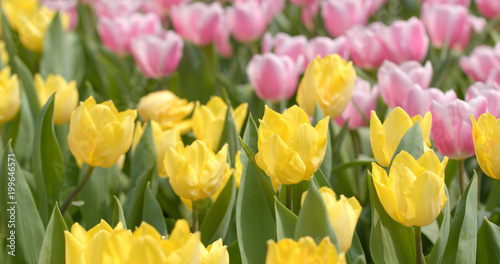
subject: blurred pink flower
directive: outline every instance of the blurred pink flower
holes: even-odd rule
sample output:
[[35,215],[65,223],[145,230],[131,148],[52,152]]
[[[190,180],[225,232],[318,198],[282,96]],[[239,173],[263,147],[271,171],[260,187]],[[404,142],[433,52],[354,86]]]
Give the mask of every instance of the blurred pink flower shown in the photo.
[[490,71],[489,75],[488,76],[487,82],[490,83],[497,83],[495,84],[500,85],[500,67],[499,67]]
[[282,100],[286,100],[292,97],[295,93],[297,89],[297,84],[300,70],[290,57],[282,55],[276,55],[272,53],[266,53],[262,55],[254,55],[247,67],[246,71],[248,78],[254,89],[258,97],[264,100],[278,101]]
[[325,57],[326,55],[333,54],[339,54],[346,62],[349,58],[349,45],[348,40],[345,36],[341,36],[334,39],[327,37],[319,36],[310,40],[308,46],[307,51],[307,55],[308,63],[314,59],[317,56]]
[[151,35],[141,36],[132,40],[132,54],[142,73],[149,78],[158,78],[167,76],[176,70],[182,57],[183,48],[184,44],[182,39],[178,34],[173,31],[168,31],[158,35]]
[[[348,128],[352,130],[367,125],[365,118],[369,119],[370,114],[371,110],[375,110],[377,102],[378,96],[378,89],[376,85],[372,90],[370,83],[364,80],[357,76],[355,83],[351,101],[341,115],[334,120],[338,125],[343,126],[345,122],[348,122]],[[357,107],[364,113],[364,118],[360,113]]]
[[312,4],[317,1],[319,0],[290,0],[291,3],[295,5],[302,6],[306,6]]
[[45,6],[52,10],[57,10],[69,16],[69,29],[72,30],[75,28],[78,22],[78,18],[77,5],[78,1],[76,0],[69,0],[65,1],[55,0],[44,0],[42,1],[41,1]]
[[159,8],[160,6],[163,10],[163,12],[168,11],[170,10],[172,6],[184,4],[190,1],[191,0],[153,0]]
[[426,33],[423,23],[417,17],[413,17],[406,21],[397,21],[390,25],[387,29],[383,31],[382,35],[386,44],[389,54],[390,54],[388,59],[399,64],[403,62],[413,60],[421,62],[425,57],[427,53],[429,44],[429,39]]
[[457,98],[456,94],[454,90],[449,90],[444,92],[436,88],[422,89],[419,84],[414,84],[407,92],[405,98],[403,102],[403,109],[407,112],[409,116],[413,116],[418,115],[424,116],[426,112],[430,111],[430,105],[433,100],[437,102],[442,105],[451,102]]
[[[278,13],[282,11],[284,7],[285,1],[286,0],[232,0],[232,2],[237,3],[253,2],[257,2],[265,6],[268,13],[268,18],[270,19]],[[230,0],[227,2],[231,2]]]
[[494,48],[484,45],[476,47],[471,53],[468,57],[464,56],[460,59],[460,65],[464,72],[475,81],[486,81],[490,73],[493,69],[500,68],[500,44],[497,44]]
[[104,45],[116,53],[121,54],[127,54],[131,52],[131,40],[140,35],[157,34],[161,31],[161,23],[158,17],[152,13],[144,14],[135,13],[125,17],[116,17],[112,18],[104,17],[99,18],[98,25],[98,31]]
[[356,26],[349,30],[346,34],[349,40],[351,59],[356,66],[366,69],[372,69],[377,68],[389,57],[389,53],[385,43],[381,36],[381,32],[385,30],[385,26],[379,22],[374,22],[366,27],[360,26]]
[[388,1],[386,0],[363,0],[364,5],[367,7],[367,11],[369,16],[375,14],[378,9]]
[[127,0],[98,0],[92,5],[98,17],[106,17],[111,18],[119,16],[126,16],[131,15],[137,12],[141,5],[141,1]]
[[469,101],[475,98],[480,97],[484,97],[487,102],[487,111],[497,118],[500,118],[500,85],[494,82],[485,83],[481,82],[476,82],[468,88],[466,96],[466,100]]
[[290,57],[294,62],[300,66],[301,72],[303,72],[307,66],[307,62],[306,59],[307,57],[308,41],[306,37],[302,35],[296,36],[289,36],[288,34],[279,32],[273,39],[271,33],[266,33],[263,38],[262,43],[262,53],[272,52],[271,51],[277,55],[285,55]]
[[432,65],[428,60],[423,67],[419,62],[413,61],[404,62],[399,66],[390,61],[385,61],[379,69],[377,74],[379,87],[381,96],[384,101],[389,107],[394,108],[400,106],[402,107],[408,91],[417,83],[422,89],[428,89],[432,78],[433,70]]
[[314,28],[314,18],[316,17],[319,10],[320,0],[315,0],[317,1],[314,1],[310,4],[302,7],[301,14],[301,20],[309,30],[315,29]]
[[237,41],[244,42],[251,42],[261,37],[264,33],[270,20],[270,17],[268,17],[267,4],[262,4],[257,1],[249,1],[247,2],[242,2],[236,3],[231,7],[227,7],[227,22],[231,29],[232,34]]
[[349,29],[356,25],[366,25],[369,15],[364,0],[328,0],[322,2],[322,6],[321,15],[325,24],[325,28],[330,35],[335,37],[343,34]]
[[464,159],[475,155],[472,133],[472,126],[470,117],[471,113],[475,118],[486,112],[487,106],[487,102],[485,98],[481,96],[473,99],[467,102],[457,99],[442,105],[435,101],[432,101],[430,109],[432,116],[432,125],[431,134],[437,149],[440,153],[453,159]]
[[476,5],[481,14],[487,18],[490,19],[500,16],[500,1],[496,0],[475,0]]
[[470,5],[471,0],[420,0],[423,2],[431,4],[445,4],[460,5],[466,7],[467,9]]

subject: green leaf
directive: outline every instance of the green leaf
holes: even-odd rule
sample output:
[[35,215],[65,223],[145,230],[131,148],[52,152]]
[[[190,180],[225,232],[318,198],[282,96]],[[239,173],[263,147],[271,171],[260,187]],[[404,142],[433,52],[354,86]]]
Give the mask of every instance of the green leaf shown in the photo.
[[298,217],[281,203],[276,197],[275,199],[275,203],[276,225],[277,239],[278,241],[284,238],[289,238],[294,239],[294,230],[296,229],[296,225]]
[[144,195],[143,216],[142,220],[146,222],[155,227],[158,232],[162,235],[166,236],[168,234],[164,216],[160,206],[158,202],[151,189],[150,183],[146,187]]
[[416,258],[415,247],[414,232],[412,228],[403,226],[403,225],[393,220],[386,212],[379,199],[373,184],[371,173],[369,173],[369,189],[371,200],[372,224],[370,239],[370,249],[372,257],[375,263],[415,263]]
[[148,122],[145,127],[142,136],[133,153],[131,163],[130,186],[135,186],[138,179],[144,172],[155,166],[157,158],[156,149],[155,143],[152,130],[152,126],[151,122]]
[[43,241],[42,247],[40,252],[40,256],[38,260],[38,264],[65,264],[65,250],[60,250],[65,248],[65,240],[64,231],[67,231],[68,229],[59,209],[57,203],[53,210],[52,215],[48,224]]
[[[75,76],[72,52],[72,47],[68,41],[68,34],[63,29],[59,12],[57,12],[48,28],[44,39],[42,55],[40,63],[40,72],[43,78],[47,78],[48,74],[56,74],[60,75],[68,81],[73,80]],[[64,57],[60,55],[64,53]]]
[[[2,38],[5,43],[5,47],[9,58],[13,58],[17,57],[17,50],[13,40],[12,31],[10,24],[4,11],[2,6],[1,8],[0,6],[1,20]],[[9,63],[13,69],[11,69],[15,72],[17,72],[15,68],[17,66],[13,63],[15,62],[11,59],[9,59]]]
[[[276,240],[275,232],[274,208],[272,212],[263,208],[269,207],[267,199],[264,195],[264,191],[257,191],[262,188],[260,181],[262,180],[258,174],[260,169],[256,168],[252,163],[252,159],[248,156],[247,152],[243,151],[240,157],[242,165],[242,173],[236,208],[236,219],[238,243],[241,255],[242,263],[265,263],[267,248],[266,244],[267,240],[272,239]],[[244,141],[248,142],[249,146],[244,145],[250,150],[257,151],[257,128],[251,116],[247,123],[246,130],[244,134]],[[274,196],[270,195],[271,198],[274,206]]]
[[402,151],[406,151],[416,159],[423,155],[424,151],[423,142],[423,136],[421,127],[419,123],[420,122],[416,122],[405,134],[402,138],[392,158],[388,168],[390,168],[395,157]]
[[19,77],[22,83],[22,86],[27,96],[29,102],[29,106],[31,111],[32,117],[37,117],[39,113],[41,107],[39,102],[37,93],[35,88],[32,74],[25,64],[16,56],[14,59]]
[[125,229],[127,229],[126,221],[124,215],[123,209],[121,204],[119,200],[116,196],[113,196],[114,200],[114,206],[113,217],[112,226],[115,227],[120,221]]
[[455,213],[451,225],[451,229],[450,233],[442,261],[441,263],[473,263],[476,259],[477,224],[477,176],[475,171],[474,174],[469,184],[463,194],[455,210]]
[[[0,187],[2,191],[0,193],[0,209],[2,213],[0,215],[0,238],[2,250],[10,251],[5,243],[11,243],[6,239],[11,235],[15,237],[15,257],[7,256],[8,263],[35,263],[38,259],[43,240],[44,232],[44,226],[37,209],[34,198],[19,165],[16,160],[10,141],[3,152],[3,155],[0,161]],[[15,189],[9,191],[9,182],[14,182],[15,186],[10,185]],[[11,212],[14,212],[14,217],[15,221],[8,223],[11,219]]]
[[209,245],[218,239],[225,237],[226,233],[228,229],[231,218],[232,213],[236,199],[236,185],[234,180],[234,176],[231,176],[223,190],[217,198],[214,204],[210,209],[204,219],[202,223],[200,228],[201,236],[201,241],[204,245],[208,246]]
[[331,225],[326,207],[318,187],[314,180],[311,179],[309,185],[308,191],[298,217],[294,237],[296,241],[301,237],[310,236],[319,244],[324,237],[328,236],[333,245],[339,250],[339,245],[334,231]]
[[[328,138],[327,139],[327,146],[325,154],[323,161],[320,166],[321,171],[323,172],[325,176],[329,177],[331,173],[332,167],[332,151],[331,138],[332,136],[330,132],[330,129],[328,129],[327,134]],[[316,126],[318,122],[324,119],[325,117],[323,111],[319,105],[316,101],[315,108],[315,109],[313,117],[313,126]],[[332,118],[329,122],[333,121],[333,119]]]
[[320,167],[314,174],[314,178],[312,179],[316,180],[320,188],[321,187],[327,187],[331,189],[333,189],[332,188],[321,169]]
[[169,178],[158,178],[159,185],[157,199],[160,205],[167,215],[176,219],[187,218],[191,217],[191,213],[183,204],[179,197],[175,193],[170,185]]
[[239,136],[230,105],[228,102],[228,108],[226,113],[226,117],[219,144],[218,149],[219,151],[223,146],[224,144],[228,143],[228,157],[230,166],[234,168],[236,154],[240,148]]
[[30,166],[33,148],[34,133],[35,127],[33,119],[29,107],[29,102],[27,98],[25,90],[21,90],[21,104],[19,112],[17,116],[11,121],[8,138],[12,138],[13,141],[12,144],[17,157],[18,161],[24,168],[28,169]]
[[135,187],[130,191],[124,204],[125,217],[127,224],[130,228],[138,227],[140,225],[143,214],[144,198],[145,193],[147,185],[152,179],[156,169],[156,166],[154,166],[144,171],[138,178],[135,184]]
[[500,203],[500,180],[493,180],[491,186],[490,192],[487,199],[486,204],[486,210],[491,211],[495,209]]
[[500,263],[500,227],[492,223],[485,217],[481,226],[478,233],[477,238],[477,254],[476,263]]
[[332,172],[339,172],[349,168],[364,166],[368,166],[372,164],[372,162],[375,162],[376,160],[372,158],[367,158],[365,159],[361,158],[359,159],[347,162],[342,163],[336,166],[332,169]]
[[241,264],[242,262],[238,241],[236,241],[230,245],[229,244],[227,248],[228,252],[230,261],[231,264]]
[[347,263],[350,264],[366,264],[366,258],[360,241],[358,235],[354,233],[352,242],[351,246],[347,252],[346,255]]
[[[448,240],[451,222],[451,216],[450,211],[451,211],[449,198],[444,206],[438,219],[442,218],[440,226],[438,239],[435,244],[431,252],[427,263],[432,264],[437,264],[441,262]],[[445,185],[445,191],[446,197],[449,197],[448,189]]]

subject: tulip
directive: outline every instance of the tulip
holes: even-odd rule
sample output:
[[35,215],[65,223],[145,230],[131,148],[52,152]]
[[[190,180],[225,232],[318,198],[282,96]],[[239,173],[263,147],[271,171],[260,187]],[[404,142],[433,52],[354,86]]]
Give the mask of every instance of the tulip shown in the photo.
[[322,109],[325,115],[334,118],[340,116],[352,98],[352,94],[356,77],[356,73],[351,62],[347,62],[337,55],[329,55],[322,59],[318,57],[309,64],[299,86],[296,101],[311,117],[314,113],[316,100]]
[[262,55],[254,55],[248,65],[246,70],[248,78],[254,89],[258,97],[264,100],[278,101],[290,99],[295,93],[300,72],[300,69],[296,66],[291,58],[287,56],[281,56],[270,53],[266,53]]
[[311,31],[314,30],[314,20],[318,13],[320,4],[320,0],[313,0],[315,1],[311,1],[311,3],[303,6],[301,10],[301,19],[302,23],[306,26],[307,29]]
[[442,155],[446,155],[453,159],[460,160],[470,157],[474,155],[474,149],[472,133],[472,124],[470,120],[470,115],[477,117],[486,112],[487,106],[487,100],[483,97],[478,97],[467,102],[457,99],[444,105],[441,105],[433,100],[430,109],[433,117],[432,124],[432,137],[437,149]]
[[467,89],[466,100],[469,101],[477,97],[484,97],[487,102],[487,111],[495,117],[500,118],[500,85],[496,84],[497,83],[492,82],[485,84],[481,82],[477,82]]
[[411,118],[402,108],[398,107],[390,112],[383,124],[382,124],[374,110],[371,112],[370,123],[370,139],[373,153],[376,160],[381,166],[387,167],[395,153],[401,140],[408,130],[417,122],[420,124],[423,135],[423,144],[430,146],[430,142],[431,126],[433,117],[431,115],[428,111],[423,118],[419,115],[415,116]]
[[131,41],[141,35],[151,35],[158,34],[161,29],[161,23],[158,17],[152,13],[144,14],[135,13],[128,16],[110,18],[104,17],[99,18],[98,25],[98,32],[104,45],[116,53],[121,54],[129,54],[131,51]]
[[284,184],[295,184],[305,180],[309,180],[319,167],[325,155],[327,140],[328,122],[329,118],[324,118],[314,128],[310,124],[309,118],[303,110],[295,105],[288,109],[281,115],[275,112],[266,106],[264,116],[260,122],[260,126],[258,130],[258,152],[255,157],[258,166],[262,169],[276,182],[276,180]]
[[54,110],[54,124],[58,125],[66,123],[70,120],[71,113],[78,106],[78,90],[76,86],[76,81],[67,82],[62,76],[58,75],[49,74],[45,83],[40,74],[36,74],[34,83],[38,94],[40,105],[45,105],[45,104],[53,93],[55,93]]
[[460,59],[460,65],[464,72],[475,81],[486,81],[487,78],[491,71],[497,68],[500,68],[500,43],[493,48],[489,46],[477,46],[471,53],[468,57],[464,56]]
[[422,0],[422,2],[430,4],[445,4],[456,5],[460,5],[465,7],[468,8],[470,4],[471,0]]
[[500,2],[493,0],[475,0],[476,5],[480,13],[484,16],[489,19],[492,19],[497,17],[500,16]]
[[17,76],[15,74],[11,76],[11,72],[9,67],[4,67],[0,72],[0,94],[2,94],[2,98],[0,100],[0,125],[1,125],[13,119],[17,114],[19,112],[21,101],[19,84]]
[[170,10],[173,6],[177,5],[181,5],[190,2],[190,0],[153,0],[157,5],[158,6],[163,8],[164,12]]
[[[375,110],[377,102],[378,96],[378,87],[374,87],[372,90],[370,83],[364,80],[359,77],[357,77],[354,87],[353,94],[351,101],[341,115],[335,119],[336,123],[343,127],[345,122],[348,122],[348,128],[352,130],[366,125],[366,121],[365,118],[369,116],[371,111]],[[359,112],[362,111],[363,115]]]
[[237,41],[244,42],[252,42],[258,39],[265,31],[270,20],[268,16],[267,6],[256,1],[250,1],[246,2],[239,2],[235,4],[227,9],[227,21],[231,27],[232,34]]
[[454,90],[449,90],[444,92],[436,88],[422,89],[419,84],[415,84],[414,86],[407,91],[405,98],[401,107],[411,116],[419,115],[423,116],[426,112],[430,111],[430,105],[433,100],[441,104],[445,104],[454,100],[458,97],[457,96]]
[[342,35],[349,29],[356,25],[366,25],[369,17],[367,10],[362,0],[345,0],[343,1],[330,0],[322,2],[322,8],[321,15],[325,24],[325,28],[330,35],[336,37]]
[[148,35],[133,39],[131,43],[131,51],[136,62],[144,75],[150,78],[159,78],[167,76],[176,70],[182,57],[182,53],[184,44],[181,37],[176,33],[172,31],[167,31],[162,34],[162,36],[154,35]]
[[297,36],[290,36],[284,33],[279,32],[274,38],[268,33],[265,34],[262,41],[262,53],[271,52],[274,47],[273,53],[277,55],[284,55],[289,56],[299,67],[300,65],[301,73],[307,66],[307,52],[308,42],[306,37],[301,35]]
[[16,0],[3,0],[0,4],[3,9],[7,19],[11,28],[15,30],[19,30],[21,22],[20,23],[19,18],[21,15],[28,16],[36,12],[38,5],[38,0],[26,0],[22,1]]
[[500,66],[499,68],[493,69],[488,76],[487,83],[494,83],[500,86]]
[[328,55],[333,54],[337,54],[345,60],[349,60],[349,44],[348,39],[344,36],[340,36],[334,39],[329,38],[327,37],[319,36],[310,40],[307,51],[307,55],[308,63],[314,60],[318,55],[322,58]]
[[357,66],[364,69],[371,69],[378,68],[385,60],[389,58],[389,52],[381,33],[385,30],[385,26],[379,22],[375,22],[366,27],[356,26],[349,30],[346,34],[349,40],[352,61]]
[[431,5],[424,3],[422,7],[422,19],[425,26],[430,37],[432,45],[438,48],[442,48],[446,41],[450,48],[459,51],[463,51],[468,45],[470,36],[471,26],[469,19],[467,8],[459,5],[441,4],[435,4]]
[[[198,102],[193,113],[193,131],[196,138],[201,140],[208,144],[214,151],[218,148],[224,125],[228,106],[225,103],[220,97],[213,96],[206,105],[200,105]],[[231,108],[238,133],[239,133],[246,118],[248,103],[240,104],[234,111]]]
[[[355,197],[347,198],[343,195],[340,195],[340,199],[338,199],[334,191],[327,187],[321,187],[319,191],[320,191],[327,210],[330,222],[333,228],[339,243],[340,251],[345,254],[351,246],[354,233],[362,208],[358,201]],[[302,203],[303,203],[307,194],[307,191],[302,194]]]
[[131,146],[134,129],[134,121],[137,115],[136,110],[127,110],[119,113],[111,100],[98,105],[93,97],[89,97],[86,101],[81,103],[71,115],[68,138],[68,145],[75,159],[83,161],[93,167],[99,166],[105,168],[113,166],[118,160]]
[[427,89],[429,86],[432,79],[433,70],[432,65],[429,61],[423,67],[419,62],[413,61],[405,62],[399,66],[389,61],[385,61],[377,72],[378,80],[378,84],[381,96],[384,101],[389,107],[394,108],[403,105],[407,92],[417,83],[422,89]]
[[151,119],[159,123],[163,131],[173,128],[177,128],[183,135],[191,130],[191,120],[186,118],[190,115],[194,107],[194,102],[189,102],[185,99],[180,99],[173,93],[167,90],[163,90],[150,93],[144,97],[140,99],[137,108],[139,114],[142,120],[146,122]]
[[447,200],[444,188],[445,171],[448,160],[446,156],[441,163],[433,150],[426,150],[422,156],[417,159],[404,150],[395,157],[388,175],[385,169],[373,162],[372,166],[373,182],[379,199],[385,210],[392,219],[408,227],[415,226],[420,227],[429,225],[438,217]]
[[346,264],[345,257],[343,254],[338,255],[337,250],[328,237],[323,238],[321,242],[317,245],[312,237],[301,237],[297,242],[289,238],[284,238],[277,243],[271,239],[267,243],[268,248],[266,258],[266,264],[288,264],[311,263],[321,263]]
[[490,177],[495,179],[500,180],[500,162],[498,162],[500,150],[500,119],[496,119],[491,113],[487,113],[480,115],[476,123],[475,119],[472,115],[471,119],[473,126],[473,140],[477,161],[483,172]]
[[169,177],[170,183],[174,191],[178,196],[195,201],[208,198],[215,194],[221,183],[224,173],[227,157],[227,144],[224,145],[220,151],[216,154],[202,141],[196,140],[191,145],[186,147],[180,142],[176,145],[175,149],[171,147],[166,153],[164,161],[166,170]]
[[428,50],[429,40],[422,22],[417,18],[413,17],[406,21],[397,21],[390,25],[382,34],[385,43],[389,51],[389,55],[388,59],[398,64],[408,61],[414,60],[420,62],[425,58]]
[[139,11],[140,5],[140,1],[126,0],[98,0],[92,5],[95,12],[99,18],[104,17],[111,18],[122,16],[129,16],[134,14]]

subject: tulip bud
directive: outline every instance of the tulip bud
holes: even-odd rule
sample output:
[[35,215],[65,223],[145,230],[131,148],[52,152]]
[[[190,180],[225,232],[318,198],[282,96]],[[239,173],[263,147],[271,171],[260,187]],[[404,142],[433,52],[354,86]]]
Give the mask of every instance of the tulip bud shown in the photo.
[[227,9],[227,19],[230,26],[232,34],[237,41],[244,42],[252,42],[259,38],[265,31],[270,20],[267,13],[267,6],[269,5],[259,3],[258,1],[249,1],[247,2],[238,2]]
[[467,89],[466,100],[469,101],[477,97],[484,97],[487,102],[487,111],[495,117],[500,119],[500,85],[494,82],[490,82],[486,84],[481,82],[476,82]]
[[352,61],[357,66],[364,69],[372,69],[377,68],[387,59],[389,59],[389,51],[382,36],[382,32],[387,28],[380,22],[374,22],[366,27],[356,26],[350,29],[346,34],[349,40]]
[[388,59],[396,63],[400,64],[406,61],[412,61],[412,60],[420,62],[426,57],[429,44],[429,38],[426,33],[424,26],[421,20],[415,17],[413,17],[406,21],[400,20],[393,23],[381,34],[388,49],[389,55]]
[[475,47],[468,57],[464,56],[460,59],[460,65],[464,72],[475,81],[486,81],[490,73],[495,69],[500,68],[500,44],[497,44],[494,48],[484,45]]
[[477,162],[485,174],[494,179],[500,180],[500,164],[498,160],[500,148],[500,119],[497,119],[489,113],[485,113],[480,116],[476,122],[475,118],[471,114],[471,119],[473,126],[473,139]]
[[302,72],[307,66],[307,56],[308,42],[306,37],[301,35],[297,36],[290,36],[287,34],[279,32],[274,38],[268,33],[265,34],[262,41],[262,53],[265,53],[273,51],[274,54],[279,55],[285,55],[290,57],[301,71]]
[[340,36],[334,39],[332,39],[327,37],[319,36],[310,40],[308,45],[307,54],[307,59],[309,63],[315,59],[319,55],[322,59],[328,55],[333,54],[337,54],[345,60],[348,60],[349,56],[349,46],[348,39],[344,36]]
[[19,30],[19,26],[21,22],[19,20],[20,15],[28,16],[36,12],[38,5],[38,0],[25,0],[21,1],[15,0],[4,0],[0,2],[11,28],[15,30]]
[[323,238],[321,242],[317,245],[312,237],[301,237],[297,242],[289,238],[282,239],[277,243],[271,239],[267,243],[267,248],[266,263],[271,264],[307,263],[321,263],[344,264],[346,263],[344,254],[338,254],[337,250],[328,237]]
[[430,109],[431,102],[434,100],[441,104],[446,104],[456,99],[457,96],[454,90],[449,90],[445,92],[439,89],[435,88],[423,89],[417,84],[416,84],[407,91],[402,107],[410,116],[414,116],[419,115],[424,116]]
[[70,120],[71,114],[78,104],[78,92],[75,81],[67,82],[62,76],[58,75],[49,74],[45,83],[40,74],[36,74],[34,82],[38,95],[40,105],[45,105],[45,104],[53,93],[55,93],[54,110],[54,124],[58,125],[66,123]]
[[136,110],[128,110],[121,112],[118,111],[112,101],[107,101],[98,105],[93,97],[89,97],[86,101],[81,103],[71,115],[68,139],[68,145],[75,159],[80,160],[94,167],[100,167],[107,168],[113,166],[124,153],[130,148],[132,141],[134,129],[134,121],[137,115]]
[[341,1],[330,0],[322,2],[322,9],[321,14],[323,19],[325,23],[325,28],[330,35],[336,37],[342,35],[349,29],[356,25],[366,25],[369,17],[365,4],[363,0],[347,0]]
[[325,115],[334,118],[340,116],[352,98],[352,94],[356,77],[356,73],[351,62],[345,62],[338,54],[329,55],[322,59],[318,57],[309,64],[299,86],[296,101],[311,117],[314,113],[316,100],[322,109]]
[[478,9],[482,15],[489,19],[492,19],[500,16],[500,2],[495,0],[475,0],[476,5]]
[[20,91],[18,79],[16,74],[11,76],[10,67],[6,67],[0,71],[0,94],[2,94],[2,98],[0,100],[0,125],[1,125],[9,121],[15,117],[19,111],[21,102]]

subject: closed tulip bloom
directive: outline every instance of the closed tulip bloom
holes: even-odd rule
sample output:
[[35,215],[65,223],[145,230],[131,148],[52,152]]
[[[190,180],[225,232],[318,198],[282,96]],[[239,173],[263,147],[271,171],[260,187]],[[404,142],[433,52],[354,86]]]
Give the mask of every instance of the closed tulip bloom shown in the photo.
[[389,164],[401,140],[408,130],[417,122],[420,124],[423,135],[423,145],[427,145],[430,146],[430,139],[432,119],[431,113],[427,112],[423,118],[419,115],[415,116],[411,118],[402,108],[398,107],[390,112],[383,124],[382,124],[374,110],[371,112],[370,123],[370,139],[373,153],[376,160],[381,166],[387,167]]
[[[338,199],[334,191],[327,187],[321,187],[319,191],[320,191],[327,210],[330,222],[333,228],[339,243],[340,251],[345,254],[351,246],[354,233],[362,208],[358,201],[355,197],[347,198],[343,195],[340,195],[340,199]],[[307,194],[307,191],[302,194],[302,203],[303,203]]]
[[323,58],[331,54],[337,54],[345,60],[349,60],[349,44],[348,39],[344,36],[340,36],[334,39],[329,38],[327,37],[319,36],[310,40],[308,46],[307,52],[307,56],[308,62],[313,61],[318,55]]
[[306,37],[302,35],[296,36],[290,36],[287,34],[279,32],[274,38],[268,33],[265,34],[262,41],[262,53],[272,52],[271,51],[277,55],[285,55],[290,57],[296,65],[300,66],[301,72],[307,67],[307,57],[308,41]]
[[404,150],[395,157],[388,176],[386,170],[375,163],[372,163],[372,168],[373,180],[376,191],[382,205],[391,218],[396,221],[407,227],[416,226],[426,226],[432,223],[439,215],[447,200],[444,188],[445,171],[448,160],[446,156],[441,163],[433,150],[426,150],[422,156],[417,159]]
[[408,61],[416,61],[421,62],[426,57],[429,44],[429,38],[426,33],[424,26],[421,20],[415,17],[413,17],[406,21],[396,21],[387,28],[382,35],[389,51],[389,57],[388,59],[398,64]]
[[341,1],[330,0],[322,2],[321,15],[325,23],[325,28],[330,35],[335,37],[339,36],[343,34],[349,29],[355,25],[366,25],[369,17],[368,13],[363,0],[347,0]]
[[420,115],[422,116],[430,110],[430,105],[433,100],[441,104],[445,104],[454,100],[458,97],[457,96],[454,90],[449,90],[445,92],[439,89],[435,88],[423,89],[417,84],[416,84],[407,91],[402,107],[410,116]]
[[499,68],[493,69],[488,76],[487,83],[497,83],[495,84],[500,85],[500,66]]
[[427,89],[429,86],[432,79],[433,70],[432,65],[429,61],[423,67],[419,62],[413,61],[406,62],[398,66],[394,63],[389,61],[385,61],[377,72],[378,80],[378,84],[381,96],[384,101],[389,107],[394,108],[403,105],[407,93],[416,83],[423,89]]
[[491,71],[495,69],[500,68],[500,44],[497,44],[494,48],[492,47],[483,45],[475,47],[471,53],[468,57],[464,56],[460,59],[460,65],[464,72],[475,81],[486,81]]
[[267,247],[266,264],[295,264],[310,263],[327,264],[325,263],[334,264],[342,264],[346,263],[344,254],[338,254],[337,250],[328,237],[323,238],[321,242],[317,245],[312,237],[301,237],[297,242],[289,238],[284,238],[277,243],[271,239],[267,243]]
[[158,34],[161,29],[161,22],[157,16],[151,13],[145,14],[135,13],[128,16],[112,17],[114,18],[103,17],[99,18],[98,25],[98,33],[104,45],[114,52],[122,55],[131,53],[131,44],[133,39],[141,35],[151,35]]
[[2,98],[0,100],[0,125],[1,125],[13,119],[17,114],[19,112],[21,101],[19,84],[17,76],[15,74],[11,76],[11,72],[9,67],[6,67],[1,70],[0,75],[0,94],[2,94]]
[[375,22],[366,27],[360,26],[356,26],[350,29],[346,34],[349,40],[352,62],[357,66],[364,69],[374,69],[380,67],[384,61],[384,60],[389,59],[389,52],[381,33],[385,30],[385,26],[379,22]]
[[443,155],[448,156],[453,159],[461,160],[475,155],[474,149],[472,131],[472,124],[470,119],[470,115],[477,117],[486,112],[487,108],[487,102],[485,98],[481,96],[473,99],[468,102],[457,99],[444,105],[432,101],[430,110],[433,116],[432,125],[432,137],[438,151]]
[[326,151],[328,124],[329,118],[324,118],[314,127],[310,125],[309,116],[301,109],[295,105],[285,111],[282,115],[275,112],[266,106],[265,112],[262,120],[260,120],[260,126],[258,130],[258,152],[255,157],[258,166],[266,172],[270,177],[284,184],[295,184],[305,180],[309,180],[319,167],[323,160]]
[[181,5],[190,2],[190,0],[153,0],[157,5],[158,6],[162,7],[164,11],[166,11],[170,10],[173,6],[177,5]]
[[0,4],[3,9],[7,19],[12,29],[17,30],[19,29],[18,25],[20,24],[19,18],[21,15],[28,16],[36,12],[38,5],[38,0],[26,0],[22,1],[14,0],[3,0]]
[[484,83],[480,82],[476,82],[471,86],[467,89],[466,100],[469,101],[477,97],[484,97],[487,102],[487,111],[495,117],[500,119],[500,85],[494,82]]
[[235,4],[227,9],[227,21],[230,25],[232,34],[237,41],[244,42],[251,42],[257,40],[265,31],[270,20],[268,16],[267,5],[259,3],[258,1],[249,1],[247,2],[240,2]]
[[[372,90],[370,83],[364,80],[359,77],[357,77],[354,87],[353,94],[351,101],[341,115],[335,119],[336,123],[343,127],[345,122],[348,122],[348,128],[352,130],[360,127],[367,126],[366,122],[365,117],[367,118],[372,110],[375,110],[379,93],[376,85]],[[359,112],[358,107],[364,115],[364,116]]]
[[264,100],[278,101],[290,99],[295,93],[297,86],[300,70],[289,56],[281,56],[270,53],[266,53],[262,55],[257,54],[253,56],[246,70],[248,78],[254,89],[258,97]]
[[192,126],[191,120],[186,118],[192,113],[194,106],[194,102],[189,102],[185,99],[179,99],[173,92],[166,90],[162,90],[160,91],[152,92],[140,99],[137,108],[139,114],[142,120],[146,122],[151,119],[159,123],[162,129],[165,130],[173,128],[178,128],[182,135],[190,131]]
[[494,179],[500,180],[500,119],[497,119],[489,113],[485,113],[480,116],[476,122],[475,117],[470,117],[473,125],[473,138],[477,161],[484,173]]
[[178,143],[175,149],[171,147],[166,153],[164,162],[171,185],[176,194],[181,197],[195,201],[208,198],[215,194],[221,183],[224,173],[227,157],[227,145],[226,143],[216,155],[203,141],[197,140],[190,145],[185,147],[182,142]]
[[489,19],[492,19],[497,17],[500,16],[500,3],[499,1],[491,0],[475,0],[476,5],[478,9],[482,15]]
[[107,168],[112,166],[117,162],[121,155],[128,151],[131,145],[134,131],[134,121],[137,115],[136,110],[127,110],[119,113],[111,100],[98,105],[93,97],[89,97],[86,101],[81,103],[71,115],[68,138],[68,145],[75,159],[80,160],[94,167],[100,167]]
[[70,120],[71,113],[78,106],[78,91],[75,81],[67,82],[62,76],[58,75],[49,74],[46,80],[44,81],[40,74],[36,74],[34,82],[37,92],[40,105],[45,105],[45,104],[53,93],[55,93],[54,110],[54,124],[58,125],[66,123]]
[[160,35],[146,35],[132,40],[131,47],[131,51],[137,64],[144,75],[150,78],[159,78],[167,76],[176,70],[182,57],[182,54],[184,43],[181,37],[173,31],[167,31]]
[[299,86],[296,99],[298,104],[306,111],[308,115],[313,116],[315,108],[315,104],[317,101],[325,115],[334,118],[340,116],[351,100],[356,78],[356,73],[351,62],[347,62],[336,54],[329,55],[322,59],[319,56],[309,64]]
[[[226,104],[220,97],[213,96],[206,105],[201,105],[197,102],[193,115],[193,132],[196,138],[201,140],[208,144],[214,151],[218,148],[224,125],[228,106]],[[244,103],[235,108],[232,112],[238,133],[241,132],[240,131],[246,118],[248,103]]]

